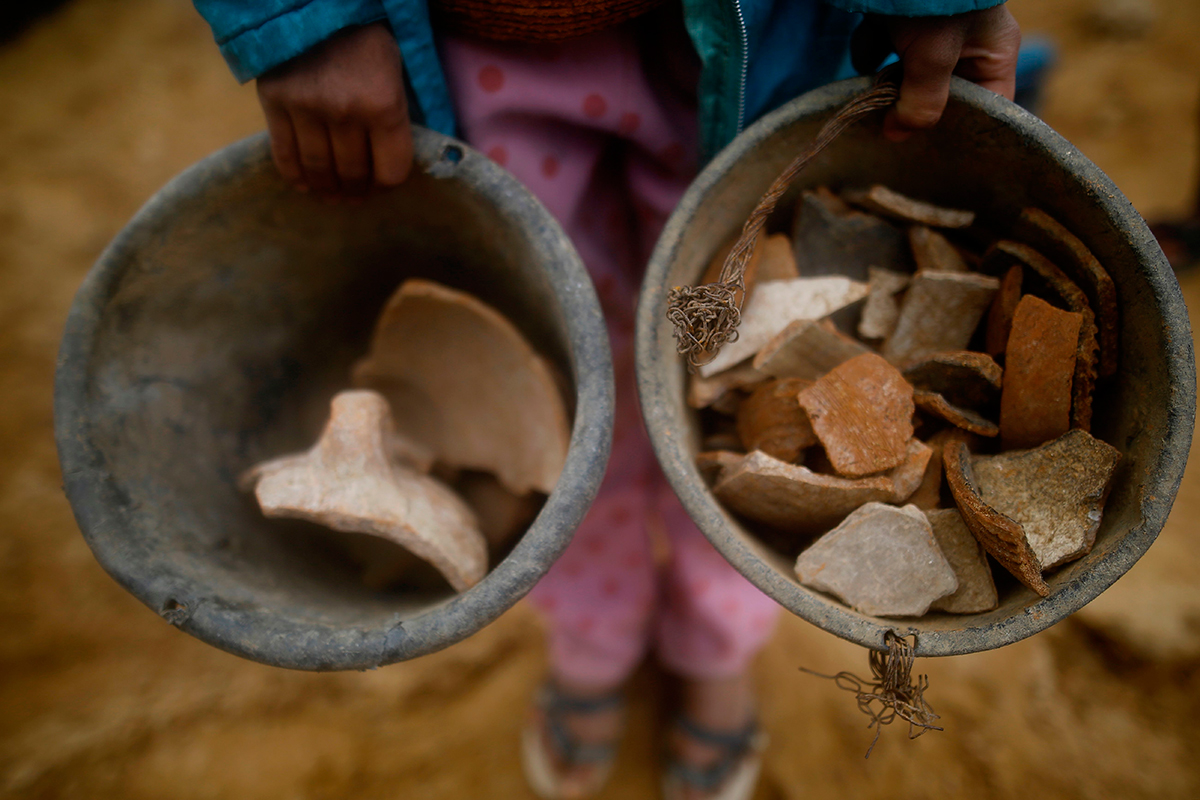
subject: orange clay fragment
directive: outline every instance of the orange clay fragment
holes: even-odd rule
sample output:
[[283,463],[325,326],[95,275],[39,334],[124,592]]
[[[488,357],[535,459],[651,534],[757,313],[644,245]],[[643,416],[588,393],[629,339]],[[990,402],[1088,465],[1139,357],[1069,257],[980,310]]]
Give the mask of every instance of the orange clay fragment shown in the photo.
[[548,494],[552,491],[565,461],[571,426],[551,368],[507,318],[472,296],[426,280],[410,279],[393,295],[378,320],[369,354],[354,367],[354,385],[377,390],[387,398],[400,431],[432,450],[437,460],[450,466],[494,473],[509,490],[520,496],[533,489]]
[[255,466],[242,477],[242,486],[253,491],[265,516],[304,519],[339,531],[369,534],[391,540],[435,566],[456,590],[463,591],[481,580],[487,571],[487,545],[471,510],[448,486],[395,460],[388,451],[393,420],[384,397],[372,391],[345,391],[333,397],[331,415],[317,444],[306,452],[277,458]]
[[875,185],[865,191],[845,191],[842,195],[848,202],[880,215],[908,222],[939,228],[966,228],[974,222],[975,213],[971,211],[946,208],[908,197],[881,185]]
[[807,416],[796,400],[799,392],[811,385],[811,381],[795,378],[770,381],[758,388],[741,404],[736,417],[738,434],[746,451],[760,450],[782,461],[795,462],[803,450],[817,443],[817,437]]

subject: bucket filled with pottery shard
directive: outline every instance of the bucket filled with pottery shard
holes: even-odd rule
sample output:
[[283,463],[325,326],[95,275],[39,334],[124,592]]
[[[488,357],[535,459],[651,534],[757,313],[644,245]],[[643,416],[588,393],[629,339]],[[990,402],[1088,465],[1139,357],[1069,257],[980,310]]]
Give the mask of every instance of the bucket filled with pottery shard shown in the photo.
[[329,205],[287,188],[272,167],[265,135],[228,147],[189,169],[156,195],[107,249],[76,297],[61,349],[56,387],[56,429],[66,488],[81,529],[101,564],[127,589],[174,625],[218,647],[265,663],[301,669],[365,669],[431,652],[479,630],[523,596],[563,550],[597,490],[606,462],[612,410],[610,357],[602,317],[582,264],[556,222],[508,173],[452,139],[418,129],[416,170],[406,183],[355,206]]
[[665,312],[669,287],[715,282],[743,225],[766,188],[864,82],[840,83],[801,97],[745,132],[702,173],[669,223],[647,275],[639,310],[639,383],[648,428],[665,471],[697,524],[736,568],[786,607],[829,631],[879,650],[887,634],[916,635],[916,655],[949,655],[998,647],[1042,630],[1097,596],[1138,559],[1161,529],[1182,475],[1194,418],[1194,364],[1187,316],[1174,276],[1141,219],[1102,173],[1037,119],[991,93],[956,79],[946,115],[935,129],[899,144],[884,140],[875,117],[850,127],[809,164],[775,208],[746,263],[737,337],[686,370]]

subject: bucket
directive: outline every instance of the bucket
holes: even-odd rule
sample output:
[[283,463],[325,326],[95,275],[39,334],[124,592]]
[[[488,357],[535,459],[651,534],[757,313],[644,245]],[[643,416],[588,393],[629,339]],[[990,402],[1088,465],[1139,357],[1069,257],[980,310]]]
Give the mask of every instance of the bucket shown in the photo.
[[[105,250],[73,301],[59,355],[55,392],[55,427],[65,489],[83,534],[103,568],[134,596],[179,628],[224,650],[271,665],[310,670],[365,669],[419,656],[459,641],[495,619],[528,591],[562,552],[596,493],[608,458],[613,410],[611,356],[600,307],[582,262],[557,222],[514,178],[483,156],[451,138],[416,128],[414,173],[406,183],[354,205],[331,205],[287,187],[271,163],[265,133],[229,146],[188,169],[155,195]],[[267,458],[309,448],[322,430],[333,394],[349,385],[351,365],[365,354],[376,316],[395,289],[408,277],[426,278],[474,294],[508,317],[561,374],[573,420],[569,449],[560,479],[528,530],[482,581],[459,595],[445,588],[370,589],[333,558],[320,533],[296,530],[296,522],[267,520],[236,482],[243,470]]]
[[[1141,217],[1105,174],[1040,120],[1004,98],[955,77],[945,115],[936,128],[895,144],[880,135],[878,117],[851,126],[801,172],[792,191],[826,185],[835,189],[883,184],[899,192],[950,207],[975,210],[983,224],[1004,232],[1024,206],[1039,206],[1077,234],[1107,268],[1116,286],[1120,312],[1120,371],[1097,390],[1092,433],[1118,448],[1123,455],[1091,554],[1046,575],[1051,591],[1045,599],[1017,583],[1003,585],[997,609],[971,615],[930,614],[914,621],[861,615],[829,596],[800,585],[793,570],[795,553],[784,554],[766,545],[751,528],[720,505],[694,464],[701,438],[698,415],[685,403],[686,373],[665,313],[668,290],[675,286],[696,284],[716,250],[737,234],[768,185],[815,136],[823,122],[870,83],[866,78],[840,82],[803,95],[747,129],[701,172],[668,222],[646,273],[637,318],[637,372],[643,415],[659,461],[689,514],[721,554],[742,574],[787,609],[823,629],[874,650],[884,650],[888,635],[915,636],[915,656],[943,656],[983,651],[1018,641],[1054,624],[1091,601],[1127,571],[1155,540],[1170,510],[1186,464],[1195,416],[1195,363],[1187,312],[1173,272]],[[786,197],[779,208],[792,208]]]

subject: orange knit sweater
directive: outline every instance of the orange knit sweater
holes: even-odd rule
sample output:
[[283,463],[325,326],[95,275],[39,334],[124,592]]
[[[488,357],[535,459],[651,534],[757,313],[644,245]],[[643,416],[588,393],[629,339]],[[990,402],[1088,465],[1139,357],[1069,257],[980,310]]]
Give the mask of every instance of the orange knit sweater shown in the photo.
[[441,29],[496,41],[539,42],[559,41],[606,29],[638,16],[661,4],[666,0],[430,0],[430,8],[435,24]]

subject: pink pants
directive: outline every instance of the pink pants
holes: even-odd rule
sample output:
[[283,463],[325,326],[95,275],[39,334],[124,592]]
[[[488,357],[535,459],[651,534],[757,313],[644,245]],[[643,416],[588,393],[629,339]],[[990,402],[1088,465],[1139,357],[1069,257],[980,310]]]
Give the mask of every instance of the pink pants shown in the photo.
[[[652,50],[644,47],[647,24],[625,26],[558,45],[514,45],[452,39],[442,42],[444,59],[464,138],[519,178],[563,225],[593,277],[609,325],[617,389],[613,452],[599,495],[567,550],[529,596],[547,620],[551,668],[557,678],[577,684],[612,685],[624,681],[641,661],[652,641],[665,668],[689,678],[722,678],[741,674],[772,632],[778,606],[739,574],[714,550],[685,513],[660,471],[641,423],[635,391],[633,344],[634,312],[643,265],[667,218],[694,174],[696,158],[695,68],[691,49],[677,20],[674,27],[651,35]],[[680,54],[673,62],[663,54]]]

